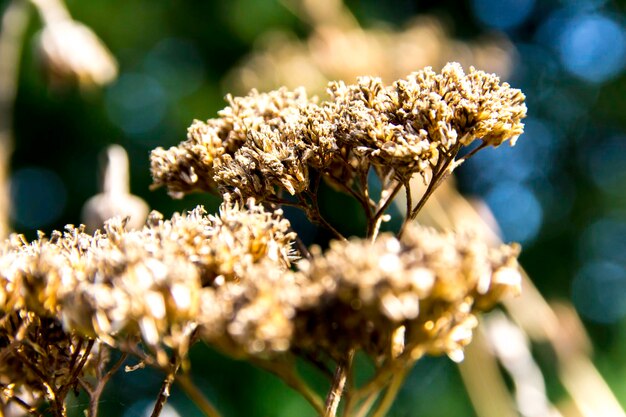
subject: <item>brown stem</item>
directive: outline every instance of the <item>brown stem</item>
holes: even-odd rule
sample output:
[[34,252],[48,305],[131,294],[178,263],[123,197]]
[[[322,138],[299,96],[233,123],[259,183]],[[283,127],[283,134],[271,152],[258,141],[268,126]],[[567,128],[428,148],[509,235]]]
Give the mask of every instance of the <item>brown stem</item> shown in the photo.
[[434,171],[433,176],[426,190],[414,208],[407,214],[399,232],[398,237],[402,236],[409,222],[415,219],[427,201],[432,195],[439,185],[447,178],[451,171],[448,169],[451,164],[455,162],[454,157],[455,153],[453,152],[451,156],[447,156],[442,164],[438,164]]
[[116,363],[111,367],[107,373],[100,377],[100,371],[98,371],[98,378],[95,387],[89,391],[90,402],[89,406],[88,417],[97,417],[98,411],[98,404],[103,391],[106,385],[112,376],[118,371],[121,366],[125,361],[128,355],[127,353],[122,353],[122,354]]
[[403,182],[397,182],[396,184],[380,207],[373,216],[369,225],[368,223],[368,237],[372,237],[376,236],[380,227],[382,217],[387,209],[394,199],[397,194],[400,190],[403,185]]
[[201,410],[206,417],[221,417],[221,415],[217,409],[213,405],[204,395],[193,382],[189,376],[185,375],[178,375],[176,378],[176,382],[197,407]]
[[406,209],[405,218],[409,217],[410,215],[413,204],[412,199],[412,194],[409,181],[408,181],[404,184],[406,196]]
[[333,370],[329,368],[324,361],[311,352],[307,351],[303,351],[294,347],[292,350],[295,354],[295,355],[304,359],[307,361],[317,369],[327,378],[331,381],[334,376]]
[[407,367],[402,369],[394,374],[390,384],[387,389],[381,401],[371,417],[385,417],[387,413],[391,407],[403,383],[407,373],[410,368]]
[[[354,416],[355,417],[364,417],[367,415],[378,398],[380,394],[380,391],[372,391],[363,402],[358,410]],[[346,414],[347,417],[350,415]]]
[[[95,340],[91,339],[90,340],[89,339],[86,347],[85,347],[83,355],[81,357],[80,361],[76,367],[75,367],[71,377],[70,380],[75,380],[78,376],[82,370],[84,366],[95,343]],[[79,346],[82,345],[82,340],[80,344]]]
[[174,363],[169,371],[166,376],[161,386],[158,397],[153,410],[150,417],[158,417],[170,396],[171,387],[174,382],[176,378],[176,374],[180,366],[181,360],[178,358],[176,358]]
[[456,163],[459,164],[467,160],[473,156],[479,151],[483,149],[488,146],[488,143],[483,142],[477,147],[476,148],[457,160]]
[[295,370],[295,365],[292,363],[285,363],[274,361],[251,358],[251,362],[263,369],[264,369],[277,376],[290,387],[301,394],[305,400],[307,400],[320,416],[324,411],[324,405],[321,399],[298,374]]
[[311,259],[312,256],[309,250],[299,236],[296,233],[295,243],[298,250],[303,257],[307,259]]
[[371,200],[365,194],[368,191],[364,191],[364,194],[361,194],[356,191],[351,187],[343,183],[333,179],[338,187],[356,199],[363,208],[365,214],[369,223],[371,221],[372,213],[372,208],[370,204]]
[[304,197],[300,196],[301,203],[307,207],[306,212],[307,216],[313,222],[321,225],[330,231],[334,235],[336,239],[346,241],[347,239],[326,220],[322,215],[319,208],[317,197],[314,193],[308,192],[307,193],[312,203],[308,203]]
[[26,2],[22,0],[12,0],[5,9],[0,27],[0,239],[4,239],[8,235],[9,229],[9,194],[8,179],[10,158],[13,150],[13,113],[18,84],[21,51],[24,43],[23,39],[28,26],[29,11]]
[[339,361],[337,366],[332,384],[326,398],[324,417],[335,417],[340,402],[343,394],[344,388],[348,374],[351,370],[351,366],[355,351],[351,348],[344,359]]

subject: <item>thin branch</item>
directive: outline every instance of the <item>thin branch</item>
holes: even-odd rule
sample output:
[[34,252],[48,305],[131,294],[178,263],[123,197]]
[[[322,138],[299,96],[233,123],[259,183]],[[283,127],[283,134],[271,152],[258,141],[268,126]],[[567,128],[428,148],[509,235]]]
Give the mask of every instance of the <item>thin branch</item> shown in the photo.
[[[333,179],[338,187],[356,199],[363,208],[365,215],[369,222],[372,217],[372,208],[370,204],[371,202],[367,196],[363,194],[361,194],[356,191],[351,187],[341,182],[337,181]],[[324,174],[330,178],[333,178],[327,175],[329,174]]]
[[393,188],[389,193],[387,197],[381,205],[379,201],[379,206],[380,206],[372,218],[372,223],[368,224],[368,237],[375,237],[378,233],[378,231],[382,222],[382,217],[387,209],[394,199],[397,194],[400,190],[403,185],[403,182],[398,181]]
[[333,370],[328,367],[326,363],[323,362],[319,357],[315,356],[312,352],[308,351],[303,351],[294,347],[292,350],[296,355],[306,360],[322,373],[330,382],[334,376]]
[[355,351],[354,349],[350,349],[344,359],[339,361],[331,387],[326,397],[324,417],[335,417],[340,402],[342,397],[348,373],[351,371],[351,367]]
[[312,194],[310,191],[305,194],[307,194],[311,200],[311,203],[309,203],[303,198],[305,197],[300,196],[301,202],[307,206],[306,214],[309,219],[315,223],[320,224],[328,230],[339,240],[346,241],[347,239],[326,220],[322,215],[320,211],[316,195]]
[[[296,233],[295,242],[296,246],[298,250],[303,257],[307,259],[311,259],[312,256],[309,250],[300,237]],[[290,229],[293,231],[293,228]]]
[[426,190],[414,208],[407,214],[399,232],[398,237],[402,236],[409,222],[415,219],[427,201],[438,187],[448,176],[452,171],[448,168],[456,162],[454,158],[459,149],[453,149],[450,155],[446,155],[445,159],[440,159],[440,160],[435,168],[431,179]]
[[[354,416],[355,417],[364,417],[368,414],[372,407],[374,405],[380,394],[380,391],[372,391],[362,403],[361,406]],[[346,417],[348,417],[351,415],[346,413]]]
[[[95,387],[89,391],[88,391],[90,399],[88,417],[97,417],[99,400],[106,385],[110,379],[119,369],[128,357],[128,353],[122,353],[122,354],[116,363],[111,367],[107,373],[102,376],[98,375],[98,378]],[[98,370],[98,374],[100,374],[100,370]]]
[[488,146],[488,143],[484,142],[483,141],[480,145],[459,159],[455,162],[457,165],[467,160],[473,156],[479,151],[483,149]]
[[284,363],[273,361],[251,358],[250,361],[261,368],[264,369],[277,376],[282,380],[290,387],[300,393],[304,399],[308,401],[318,414],[322,415],[324,412],[324,405],[321,399],[315,391],[294,371],[295,367],[293,363]]
[[408,181],[404,183],[406,198],[406,208],[405,219],[409,217],[410,215],[413,204],[412,199],[412,194],[409,181]]
[[182,358],[175,353],[172,355],[170,368],[167,372],[166,378],[164,380],[161,386],[158,397],[151,415],[151,417],[158,417],[170,396],[171,394],[171,387],[174,382],[176,378],[176,374],[178,371],[182,362]]
[[406,367],[395,373],[381,401],[374,412],[373,417],[385,417],[392,405],[403,383],[407,373],[410,368]]
[[175,381],[192,401],[203,413],[207,417],[221,417],[221,414],[196,386],[188,375],[177,375]]
[[[68,383],[63,386],[59,391],[63,394],[63,398],[70,388],[75,385],[78,378],[81,372],[89,357],[91,350],[94,346],[95,340],[90,339],[87,344],[81,357],[80,361],[77,365],[73,370]],[[82,347],[82,339],[79,344],[79,347]]]
[[29,11],[26,2],[22,0],[12,0],[5,9],[0,27],[0,238],[4,239],[9,233],[9,200],[8,177],[10,157],[13,150],[13,114],[15,99],[17,93],[21,51],[24,44],[24,36],[28,27]]

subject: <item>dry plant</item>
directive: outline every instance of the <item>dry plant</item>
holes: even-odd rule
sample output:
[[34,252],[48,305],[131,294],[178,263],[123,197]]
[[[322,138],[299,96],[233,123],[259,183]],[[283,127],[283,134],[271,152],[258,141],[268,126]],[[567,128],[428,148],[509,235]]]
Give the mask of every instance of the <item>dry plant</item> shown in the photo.
[[[151,156],[154,187],[165,186],[175,198],[196,190],[219,193],[224,201],[217,215],[207,215],[202,207],[168,219],[153,211],[143,228],[132,230],[122,218],[113,218],[92,235],[73,225],[29,243],[21,235],[12,235],[0,251],[0,363],[1,405],[17,404],[33,415],[65,416],[67,395],[83,390],[90,397],[89,416],[95,416],[104,385],[129,357],[136,361],[127,372],[151,365],[166,374],[152,414],[158,417],[176,380],[208,417],[220,414],[191,382],[187,355],[192,344],[203,341],[231,356],[244,359],[275,374],[305,398],[320,416],[385,416],[412,365],[422,356],[446,354],[455,361],[463,360],[463,348],[470,342],[479,312],[491,308],[507,295],[519,293],[521,280],[517,245],[489,245],[474,233],[437,232],[413,221],[435,189],[464,161],[485,147],[513,143],[522,132],[526,111],[523,94],[492,75],[472,68],[466,75],[459,64],[450,63],[439,74],[427,67],[389,85],[374,77],[361,77],[356,84],[330,83],[327,102],[308,97],[304,90],[253,91],[246,97],[228,97],[228,106],[206,122],[194,121],[188,132],[187,140],[167,150],[158,147]],[[368,222],[362,238],[344,236],[319,211],[317,194],[322,181],[357,200]],[[302,209],[310,221],[328,229],[335,238],[326,251],[316,246],[305,248],[280,208],[287,205]],[[296,360],[308,361],[329,378],[325,399],[297,373]],[[387,209],[404,188],[406,215],[397,233],[380,233],[381,224],[390,219]],[[374,370],[365,383],[356,384],[353,357],[359,352],[371,360]],[[422,178],[426,188],[419,196],[408,186],[412,177]],[[379,194],[369,191],[374,177],[383,189]]]

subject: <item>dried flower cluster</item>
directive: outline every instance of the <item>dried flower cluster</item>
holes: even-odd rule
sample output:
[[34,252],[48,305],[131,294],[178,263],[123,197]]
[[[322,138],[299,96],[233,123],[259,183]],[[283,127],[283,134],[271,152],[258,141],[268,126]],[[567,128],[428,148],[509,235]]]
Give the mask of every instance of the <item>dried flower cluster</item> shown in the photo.
[[394,359],[403,353],[415,360],[425,354],[447,354],[455,360],[463,359],[462,348],[470,341],[473,327],[477,324],[475,311],[491,307],[506,294],[518,293],[521,280],[516,259],[518,247],[505,245],[499,248],[488,248],[485,243],[467,234],[443,234],[427,228],[411,226],[400,240],[389,234],[383,234],[374,243],[358,240],[332,242],[331,248],[324,255],[317,251],[313,259],[300,261],[299,268],[309,279],[305,300],[296,320],[297,334],[294,340],[302,349],[323,350],[338,358],[344,357],[350,349],[362,349],[375,358]]
[[164,343],[172,348],[189,322],[195,322],[198,316],[201,288],[215,283],[236,280],[254,263],[267,259],[271,260],[276,268],[283,270],[289,267],[293,254],[290,245],[294,235],[289,231],[289,223],[251,202],[247,209],[228,204],[223,205],[219,216],[205,216],[202,208],[198,208],[186,215],[177,215],[166,221],[154,211],[144,229],[136,231],[126,230],[124,222],[118,218],[108,221],[103,231],[92,236],[70,226],[65,233],[55,232],[49,240],[43,237],[29,245],[17,235],[12,238],[1,259],[0,278],[0,307],[7,312],[25,309],[46,317],[58,318],[68,331],[75,331],[87,337],[97,337],[115,346],[115,338],[139,330],[148,345]]
[[197,121],[190,127],[187,140],[168,150],[159,148],[152,152],[152,171],[155,187],[165,185],[175,197],[196,190],[212,191],[217,186],[222,193],[235,193],[245,198],[254,197],[260,201],[270,199],[282,189],[293,195],[309,189],[309,169],[317,169],[331,182],[346,183],[363,167],[375,166],[384,175],[390,172],[393,177],[405,182],[414,172],[426,175],[445,160],[454,159],[461,147],[470,145],[475,139],[482,139],[485,145],[497,146],[509,139],[513,143],[524,127],[520,120],[527,114],[523,94],[492,75],[472,69],[466,76],[459,64],[448,64],[439,75],[428,68],[387,86],[378,78],[362,77],[355,86],[334,81],[329,87],[331,100],[318,104],[308,99],[303,91],[288,92],[284,89],[263,94],[254,91],[246,98],[229,98],[230,106],[221,111],[218,119],[210,119],[205,123]]
[[[142,229],[130,230],[123,219],[113,218],[92,235],[75,226],[29,243],[17,234],[0,247],[0,339],[2,404],[12,402],[30,408],[16,393],[29,392],[48,401],[55,416],[66,416],[64,400],[70,389],[79,386],[90,394],[90,416],[97,414],[97,400],[106,381],[128,354],[167,373],[152,415],[158,415],[191,345],[200,339],[233,356],[246,358],[274,372],[305,397],[321,415],[335,417],[355,351],[367,353],[377,370],[369,386],[355,392],[386,393],[374,415],[383,415],[407,370],[423,354],[445,354],[459,361],[477,323],[476,313],[519,291],[521,279],[517,264],[518,246],[506,244],[493,249],[471,234],[442,233],[411,222],[433,190],[457,165],[483,147],[516,141],[526,111],[523,94],[492,75],[472,69],[466,76],[458,64],[449,64],[438,74],[428,68],[387,86],[376,78],[360,78],[357,84],[330,83],[330,101],[318,103],[302,90],[281,90],[228,99],[230,105],[206,123],[195,121],[189,129],[187,141],[167,150],[159,148],[152,152],[154,186],[166,186],[175,197],[196,190],[219,192],[225,198],[218,215],[207,215],[201,207],[168,220],[154,211]],[[348,240],[325,219],[316,202],[321,179],[356,199],[366,212],[366,238]],[[337,238],[326,252],[315,246],[307,250],[282,214],[282,203],[302,208],[310,220],[328,228]],[[325,369],[330,364],[337,364],[325,405],[287,363],[300,356]],[[378,233],[387,209],[402,186],[407,191],[407,216],[398,233]],[[414,208],[408,180],[420,174],[429,186]],[[382,189],[379,201],[374,201],[368,189],[370,173],[377,175]],[[483,142],[462,158],[456,158],[459,151],[479,138]],[[122,358],[105,373],[111,350],[122,352]],[[376,403],[362,398],[360,416]],[[210,406],[206,415],[217,416]],[[352,415],[348,405],[343,415]]]

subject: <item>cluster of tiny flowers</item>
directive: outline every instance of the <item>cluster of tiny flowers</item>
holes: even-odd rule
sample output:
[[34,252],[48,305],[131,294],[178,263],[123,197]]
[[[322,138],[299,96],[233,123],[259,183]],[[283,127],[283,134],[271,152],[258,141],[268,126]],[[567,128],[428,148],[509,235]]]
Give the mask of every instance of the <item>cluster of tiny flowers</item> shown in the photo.
[[402,353],[414,359],[424,354],[447,354],[455,360],[461,360],[463,347],[470,342],[473,328],[477,325],[476,312],[490,308],[504,297],[519,292],[521,281],[517,260],[518,245],[504,245],[492,248],[471,234],[444,234],[412,224],[400,240],[388,234],[383,234],[373,243],[368,240],[333,241],[329,250],[324,253],[314,246],[311,258],[298,260],[295,270],[279,269],[272,263],[258,262],[236,281],[225,282],[203,290],[201,306],[202,335],[205,340],[234,356],[267,356],[292,349],[297,352],[325,353],[336,359],[343,358],[350,349],[363,350],[376,359],[387,357],[394,359]]
[[147,345],[155,347],[162,345],[177,348],[186,343],[185,337],[202,321],[200,315],[203,292],[228,282],[236,282],[257,262],[271,262],[274,269],[281,270],[288,269],[295,255],[291,247],[294,235],[288,222],[281,217],[279,212],[268,212],[251,200],[246,208],[225,202],[218,216],[207,216],[200,207],[184,215],[175,214],[171,220],[165,220],[156,212],[152,213],[145,227],[140,230],[126,230],[124,221],[113,219],[106,223],[104,230],[88,236],[80,228],[68,227],[65,233],[55,232],[49,240],[43,237],[29,244],[16,235],[6,244],[0,260],[0,309],[6,314],[18,311],[31,311],[42,317],[57,319],[66,331],[101,340],[115,346],[120,339],[140,334]]
[[355,86],[333,81],[329,86],[330,100],[320,103],[308,99],[302,89],[291,92],[284,89],[262,94],[255,91],[245,98],[228,98],[230,105],[220,112],[218,118],[203,122],[195,121],[189,129],[187,140],[168,150],[160,148],[153,151],[151,168],[155,187],[166,186],[171,194],[178,197],[195,190],[213,191],[217,189],[223,194],[235,194],[243,198],[253,197],[260,201],[276,195],[277,190],[285,190],[293,195],[308,189],[309,168],[317,169],[330,182],[348,183],[360,168],[373,166],[384,175],[390,174],[404,182],[416,173],[427,175],[443,159],[453,159],[461,148],[480,138],[485,145],[497,146],[508,140],[513,144],[523,128],[521,121],[526,115],[525,97],[520,91],[500,82],[497,76],[472,69],[466,75],[459,64],[453,63],[445,66],[440,74],[427,68],[386,86],[379,78],[361,77]]
[[308,283],[296,316],[294,341],[301,349],[317,351],[322,350],[337,358],[344,357],[349,349],[363,349],[375,358],[386,357],[393,359],[403,353],[415,359],[424,354],[447,354],[456,361],[462,359],[462,349],[470,341],[473,327],[477,325],[475,312],[491,307],[505,296],[519,291],[521,282],[517,259],[519,249],[515,244],[492,248],[470,234],[443,234],[428,228],[411,225],[400,239],[385,233],[372,243],[366,240],[334,241],[326,254],[316,252],[311,260],[301,260],[298,265],[300,272],[308,277]]
[[171,196],[180,197],[185,193],[194,190],[213,191],[217,185],[248,190],[248,197],[259,197],[270,187],[279,184],[292,192],[300,190],[307,173],[302,161],[302,153],[307,148],[295,141],[293,136],[282,139],[277,136],[283,127],[299,117],[299,107],[307,104],[309,100],[302,89],[291,92],[284,89],[262,94],[254,90],[246,97],[226,97],[230,105],[219,112],[219,118],[210,120],[205,123],[195,120],[188,130],[188,140],[168,150],[157,148],[151,154],[151,167],[155,186],[167,185]]

